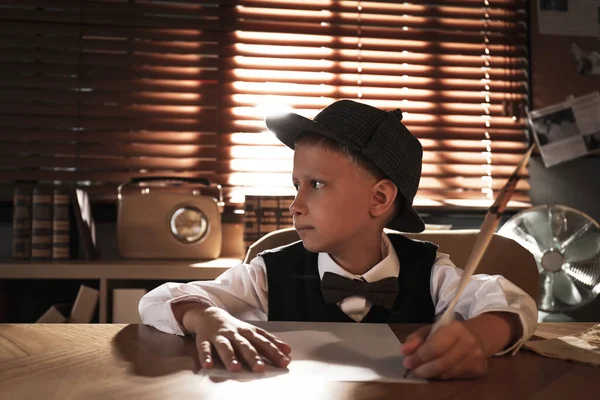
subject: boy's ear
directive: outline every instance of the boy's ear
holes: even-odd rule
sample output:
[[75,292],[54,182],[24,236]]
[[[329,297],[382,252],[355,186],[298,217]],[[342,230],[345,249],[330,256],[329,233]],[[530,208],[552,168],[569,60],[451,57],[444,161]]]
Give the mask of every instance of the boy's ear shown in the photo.
[[395,184],[390,179],[381,179],[373,186],[370,207],[370,212],[373,217],[378,217],[390,212],[393,209],[398,190]]

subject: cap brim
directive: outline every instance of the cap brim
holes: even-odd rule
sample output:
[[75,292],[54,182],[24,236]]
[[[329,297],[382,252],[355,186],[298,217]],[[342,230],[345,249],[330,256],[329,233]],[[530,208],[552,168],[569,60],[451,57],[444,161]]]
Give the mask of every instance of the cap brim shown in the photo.
[[299,136],[304,132],[314,132],[328,137],[332,137],[332,134],[328,131],[320,128],[314,121],[294,113],[293,113],[270,116],[265,119],[265,122],[268,129],[275,134],[278,139],[284,144],[292,149],[295,149],[295,143]]
[[419,233],[425,231],[425,226],[424,222],[413,207],[408,206],[400,213],[386,225],[386,228],[408,233]]

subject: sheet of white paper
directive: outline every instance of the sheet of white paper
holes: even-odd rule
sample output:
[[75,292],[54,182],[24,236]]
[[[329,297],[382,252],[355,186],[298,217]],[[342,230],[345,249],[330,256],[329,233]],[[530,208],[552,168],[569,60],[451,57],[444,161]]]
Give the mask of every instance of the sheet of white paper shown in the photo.
[[402,364],[403,358],[400,354],[400,342],[388,326],[384,324],[292,322],[251,322],[274,334],[292,346],[292,360],[287,369],[282,369],[269,365],[264,373],[253,373],[248,370],[236,373],[228,372],[222,365],[200,370],[200,374],[218,378],[238,379],[238,380],[266,378],[281,375],[303,379],[310,378],[333,381],[352,381],[409,382],[414,383],[427,381],[413,378],[402,378],[406,370]]
[[529,122],[540,150],[545,166],[550,167],[566,161],[580,157],[590,153],[600,152],[600,92],[596,91],[582,96],[569,98],[562,102],[541,109],[529,111]]

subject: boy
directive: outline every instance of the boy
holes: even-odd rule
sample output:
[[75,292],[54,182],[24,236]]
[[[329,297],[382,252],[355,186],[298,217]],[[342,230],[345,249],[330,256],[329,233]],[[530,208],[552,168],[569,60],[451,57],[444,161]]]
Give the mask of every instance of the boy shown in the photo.
[[[453,296],[462,272],[434,244],[410,240],[399,234],[384,234],[383,227],[405,232],[422,232],[425,225],[412,206],[421,175],[422,146],[402,123],[400,110],[387,112],[348,99],[329,105],[312,120],[293,114],[266,118],[267,127],[285,144],[295,150],[292,179],[298,193],[290,207],[295,227],[302,241],[261,253],[247,265],[243,264],[228,270],[213,282],[167,283],[144,295],[139,307],[143,322],[165,332],[179,334],[194,334],[203,368],[213,366],[212,345],[229,371],[239,371],[243,361],[254,371],[264,370],[261,355],[283,368],[290,362],[290,347],[272,335],[241,320],[266,320],[398,323],[431,323],[442,314]],[[455,309],[459,320],[441,328],[426,341],[430,326],[413,333],[403,344],[404,364],[418,377],[443,379],[481,376],[486,371],[488,358],[495,354],[515,351],[534,331],[537,312],[534,300],[502,277],[477,275],[472,278]]]

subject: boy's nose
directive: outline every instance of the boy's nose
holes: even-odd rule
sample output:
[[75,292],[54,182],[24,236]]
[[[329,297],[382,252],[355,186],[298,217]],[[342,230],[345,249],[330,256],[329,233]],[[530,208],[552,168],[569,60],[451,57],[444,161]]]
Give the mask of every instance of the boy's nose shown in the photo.
[[304,215],[306,214],[306,207],[304,203],[300,200],[300,196],[298,192],[296,196],[296,197],[290,205],[289,208],[290,211],[293,216]]

